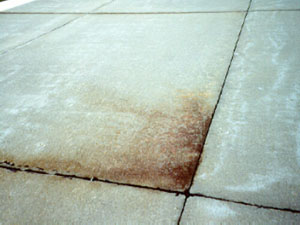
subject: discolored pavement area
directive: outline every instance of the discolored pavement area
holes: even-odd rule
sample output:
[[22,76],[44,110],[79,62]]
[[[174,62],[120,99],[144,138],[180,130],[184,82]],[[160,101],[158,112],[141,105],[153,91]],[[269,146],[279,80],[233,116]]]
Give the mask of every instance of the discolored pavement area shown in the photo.
[[0,224],[54,224],[223,224],[297,224],[300,218],[300,82],[299,76],[300,40],[300,1],[291,1],[220,1],[139,1],[119,0],[111,1],[37,0],[32,2],[0,12],[0,190]]

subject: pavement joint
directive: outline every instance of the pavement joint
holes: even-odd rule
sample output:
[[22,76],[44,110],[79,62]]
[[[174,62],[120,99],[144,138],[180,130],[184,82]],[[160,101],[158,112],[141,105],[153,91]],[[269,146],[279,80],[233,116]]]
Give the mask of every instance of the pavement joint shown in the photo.
[[200,197],[217,200],[221,201],[234,203],[249,206],[266,209],[282,211],[289,212],[293,213],[300,214],[300,210],[296,210],[288,208],[277,208],[277,207],[261,205],[249,203],[241,201],[236,201],[234,200],[217,197],[210,196],[198,193],[196,194],[189,194],[189,197]]
[[92,12],[93,12],[99,9],[109,5],[117,0],[111,0],[110,2],[104,3],[102,4],[98,7],[92,10]]
[[[3,51],[4,52],[0,52],[0,56],[4,55],[11,51],[12,51],[21,47],[29,44],[34,41],[55,31],[67,25],[84,16],[88,14],[85,13],[71,13],[72,14],[76,15],[80,15],[76,17],[57,27],[56,27],[49,31],[35,37],[25,42],[11,48]],[[97,10],[114,2],[116,0],[112,0],[112,1],[102,4],[94,9],[93,8],[92,12]],[[17,13],[18,14],[40,14],[38,13]],[[53,13],[54,14],[60,14],[64,15],[66,14],[70,14],[70,13]],[[10,14],[9,12],[0,12],[0,14]],[[40,13],[42,14],[52,14],[50,13]],[[16,14],[16,13],[12,13],[12,14]]]
[[277,11],[279,12],[284,11],[282,12],[287,11],[300,11],[300,9],[256,9],[254,10],[249,10],[249,12],[277,12]]
[[99,179],[95,177],[86,177],[74,175],[59,173],[55,171],[49,172],[46,171],[41,168],[30,168],[27,166],[17,166],[13,163],[6,161],[0,163],[0,168],[14,172],[24,172],[34,174],[46,175],[51,176],[57,176],[62,177],[68,179],[76,179],[83,180],[91,182],[99,182],[118,185],[123,186],[127,186],[135,188],[139,188],[148,190],[157,191],[174,194],[177,196],[182,195],[186,196],[184,201],[182,210],[179,217],[177,224],[180,224],[181,218],[184,212],[184,208],[189,197],[201,197],[221,201],[234,203],[259,208],[289,212],[293,213],[300,214],[300,211],[292,209],[286,208],[280,208],[269,206],[254,204],[241,201],[237,201],[229,199],[212,196],[207,195],[199,193],[191,193],[188,191],[182,192],[149,187],[124,183],[114,182],[112,181]]
[[210,122],[208,126],[208,128],[204,137],[204,141],[200,154],[199,153],[198,163],[194,172],[192,179],[191,184],[188,190],[190,190],[191,187],[193,183],[194,179],[196,173],[201,160],[200,161],[201,157],[206,140],[208,134],[217,108],[221,98],[226,81],[231,67],[232,62],[234,58],[236,49],[242,32],[251,4],[252,0],[250,0],[249,3],[248,9],[246,13],[242,24],[236,41],[228,67],[225,75],[217,101],[214,108]]
[[71,23],[72,22],[73,22],[81,17],[82,16],[77,16],[79,17],[76,17],[59,26],[52,29],[51,30],[41,34],[42,35],[39,35],[27,41],[17,45],[11,48],[7,49],[2,52],[0,52],[0,56],[4,55],[12,51],[27,45],[34,41],[55,31]]
[[184,212],[185,206],[189,197],[190,196],[186,196],[185,200],[184,201],[183,206],[178,219],[177,224],[178,225],[180,224],[182,217]]
[[244,25],[250,8],[251,6],[252,0],[249,0],[249,4],[246,12],[236,41],[235,44],[229,64],[225,75],[217,101],[215,105],[215,107],[212,113],[211,119],[209,123],[208,128],[205,135],[204,136],[204,142],[203,140],[202,148],[200,152],[197,160],[197,164],[192,177],[191,183],[187,191],[189,195],[187,196],[186,197],[180,216],[177,223],[179,225],[183,214],[184,212],[185,206],[187,199],[191,194],[190,195],[190,190],[193,184],[196,173],[200,164],[201,158],[207,137],[217,108],[221,98],[226,81],[230,70],[231,66],[235,53]]
[[237,13],[256,12],[283,12],[288,11],[286,12],[293,11],[300,11],[300,9],[257,9],[246,11],[248,10],[230,11],[193,11],[173,12],[122,12],[94,12],[94,10],[98,10],[98,9],[106,6],[115,1],[111,1],[111,2],[103,4],[99,7],[90,12],[20,12],[6,11],[0,12],[0,14],[30,14],[28,15],[34,14],[41,15],[45,14],[54,15],[150,15],[177,14],[199,14],[220,13]]
[[14,163],[6,161],[2,161],[4,162],[0,162],[0,168],[3,169],[9,170],[15,172],[25,172],[34,174],[38,174],[63,177],[70,179],[78,179],[87,181],[92,182],[100,182],[118,185],[125,186],[130,186],[130,187],[146,189],[155,191],[159,191],[169,193],[176,194],[176,196],[180,195],[184,195],[187,196],[186,192],[175,191],[164,189],[138,185],[116,182],[108,180],[98,179],[100,178],[92,177],[80,176],[72,174],[65,174],[60,172],[54,171],[46,171],[42,168],[30,168],[26,165],[23,166],[19,165],[15,165]]
[[194,11],[174,12],[167,12],[169,11],[163,12],[93,12],[95,11],[89,12],[0,12],[0,14],[59,14],[80,14],[91,15],[89,14],[96,15],[126,15],[130,14],[135,15],[144,15],[142,14],[148,15],[152,15],[159,14],[157,15],[166,14],[199,14],[218,13],[245,13],[246,11],[247,10],[242,10],[240,11]]
[[300,9],[271,9],[263,10],[265,9],[250,10],[251,6],[252,0],[249,0],[249,4],[247,10],[235,11],[214,11],[206,12],[202,11],[196,12],[95,12],[95,11],[116,1],[116,0],[111,1],[103,4],[89,12],[62,12],[58,13],[52,12],[0,12],[0,14],[9,14],[16,15],[14,14],[43,15],[79,15],[63,24],[56,27],[25,42],[0,52],[0,56],[27,45],[34,41],[67,25],[82,17],[89,15],[150,15],[173,14],[198,14],[221,13],[245,13],[232,53],[218,97],[209,122],[208,129],[205,131],[203,143],[201,147],[195,168],[193,172],[191,182],[188,188],[184,191],[175,191],[132,184],[115,182],[113,181],[100,179],[96,177],[79,176],[62,172],[52,171],[47,171],[42,168],[31,168],[26,165],[15,165],[14,163],[6,161],[0,161],[0,169],[16,172],[24,172],[28,173],[64,177],[62,178],[84,180],[90,182],[101,182],[105,183],[144,189],[148,190],[165,192],[174,194],[177,196],[185,196],[177,223],[180,224],[185,208],[187,202],[190,197],[201,198],[205,198],[220,201],[233,203],[253,207],[271,210],[275,210],[293,213],[300,214],[300,210],[298,210],[287,208],[279,208],[271,206],[260,205],[251,203],[218,197],[211,196],[200,193],[189,193],[194,182],[195,177],[200,164],[204,146],[216,111],[222,95],[231,67],[235,54],[248,14],[252,12],[281,12],[300,11]]

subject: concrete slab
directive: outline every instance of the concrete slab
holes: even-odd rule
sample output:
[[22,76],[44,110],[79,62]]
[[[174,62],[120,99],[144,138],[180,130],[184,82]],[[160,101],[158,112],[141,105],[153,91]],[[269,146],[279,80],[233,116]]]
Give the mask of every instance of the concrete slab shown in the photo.
[[279,10],[284,9],[282,10],[291,9],[300,9],[300,1],[298,0],[253,0],[251,6],[251,10]]
[[34,1],[35,0],[5,0],[3,1],[4,0],[0,1],[0,12],[5,11],[12,8],[23,5],[24,4]]
[[26,4],[7,10],[9,12],[46,12],[51,13],[49,12],[56,13],[67,12],[72,13],[72,12],[76,13],[81,12],[90,12],[94,10],[111,2],[111,0],[63,0],[65,1],[57,0],[36,0],[34,1]]
[[83,180],[65,178],[56,176],[33,174],[22,172],[12,172],[4,169],[0,169],[0,220],[2,224],[176,224],[184,201],[184,196],[175,196],[175,194],[161,192],[98,182],[91,182]]
[[205,0],[189,0],[188,2],[184,1],[176,0],[168,1],[170,0],[150,0],[146,1],[134,0],[124,0],[122,1],[114,1],[110,4],[98,10],[100,12],[191,12],[204,11],[202,12],[209,11],[235,11],[246,10],[249,4],[249,0],[217,0],[213,1]]
[[26,43],[38,37],[51,31],[56,28],[61,26],[75,18],[77,16],[67,15],[28,15],[20,14],[16,15],[0,14],[0,54],[10,49],[12,49],[18,46]]
[[300,214],[283,211],[268,209],[258,208],[253,206],[249,206],[228,202],[221,201],[199,197],[191,197],[187,201],[181,222],[182,225],[186,224],[190,225],[207,224],[213,225],[214,224],[268,224],[297,224],[300,220]]
[[300,55],[300,27],[298,21],[300,21],[300,12],[258,12],[249,14],[235,56],[224,90],[222,97],[211,126],[202,158],[192,189],[193,193],[203,193],[207,195],[281,208],[300,209],[300,116],[300,81],[299,77],[300,65],[299,61]]
[[158,15],[100,15],[86,16],[13,52],[0,58],[1,87],[0,140],[0,161],[8,161],[22,166],[39,167],[50,170],[129,183],[176,190],[184,190],[189,186],[206,130],[224,78],[244,15],[244,13],[218,14]]

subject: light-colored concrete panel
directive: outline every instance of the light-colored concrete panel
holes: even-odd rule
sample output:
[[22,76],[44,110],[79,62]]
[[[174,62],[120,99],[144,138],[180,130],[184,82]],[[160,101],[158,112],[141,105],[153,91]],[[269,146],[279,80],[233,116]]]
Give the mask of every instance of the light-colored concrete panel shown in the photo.
[[177,0],[150,0],[146,1],[136,0],[116,0],[110,4],[98,10],[102,12],[191,12],[204,11],[202,12],[209,11],[233,11],[246,10],[249,4],[249,0],[216,0],[212,1],[206,0],[191,0],[187,1]]
[[16,15],[0,14],[0,54],[7,50],[11,49],[22,44],[34,39],[68,22],[77,17],[70,15],[28,15],[20,14]]
[[100,7],[110,3],[112,1],[110,0],[62,0],[64,1],[58,0],[35,0],[35,1],[16,7],[9,10],[7,11],[10,12],[51,12],[55,13],[64,12],[90,12]]
[[26,4],[35,0],[10,0],[8,1],[0,1],[0,12],[5,11],[12,8],[23,5],[24,4]]
[[93,182],[82,180],[65,178],[56,176],[33,174],[25,172],[12,172],[5,169],[0,169],[0,220],[1,224],[176,224],[183,205],[184,196],[161,192],[98,182]]
[[212,225],[227,224],[239,224],[243,225],[256,224],[268,224],[272,225],[287,224],[298,224],[300,220],[300,214],[283,211],[268,209],[259,208],[252,206],[247,206],[245,205],[227,202],[199,197],[192,197],[188,199],[186,204],[182,219],[180,224],[185,225],[204,225],[208,224]]
[[0,160],[13,162],[18,165],[26,165],[91,177],[169,189],[183,190],[189,186],[210,117],[219,93],[245,13],[218,14],[158,15],[100,15],[86,16],[4,57],[0,58],[1,85],[0,144]]
[[300,9],[300,1],[298,0],[253,0],[252,3],[250,11],[251,10],[269,10],[294,9]]
[[300,68],[300,24],[300,12],[259,12],[250,14],[247,19],[228,78],[209,133],[199,169],[191,191],[224,198],[283,208],[300,209],[300,78],[299,74]]

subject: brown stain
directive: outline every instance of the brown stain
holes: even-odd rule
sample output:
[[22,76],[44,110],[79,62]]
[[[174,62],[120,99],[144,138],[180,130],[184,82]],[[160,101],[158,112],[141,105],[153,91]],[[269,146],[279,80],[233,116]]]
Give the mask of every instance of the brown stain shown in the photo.
[[[133,143],[133,147],[140,147],[140,149],[145,149],[146,161],[136,163],[134,168],[131,168],[136,175],[142,174],[143,179],[152,179],[152,183],[160,187],[169,189],[182,190],[187,189],[190,184],[197,162],[198,157],[202,148],[203,141],[210,118],[208,115],[203,114],[205,106],[198,96],[189,94],[189,95],[179,96],[181,103],[177,110],[179,116],[172,116],[166,117],[157,113],[148,117],[148,125],[140,133],[139,137]],[[162,157],[166,159],[161,167],[158,166],[157,161]],[[157,183],[155,179],[161,179],[165,181],[165,183],[158,181]],[[142,140],[146,140],[150,145],[145,145]],[[123,171],[125,174],[129,171]],[[132,176],[132,173],[127,175]]]
[[[211,110],[203,100],[203,94],[185,93],[186,94],[179,93],[178,99],[180,103],[177,108],[175,115],[170,115],[160,112],[156,112],[149,114],[143,112],[143,117],[147,118],[147,124],[143,129],[139,131],[139,134],[132,142],[129,148],[138,150],[142,156],[139,160],[130,154],[123,154],[118,156],[128,162],[127,166],[115,168],[105,171],[105,177],[109,177],[113,179],[121,180],[135,184],[144,185],[172,190],[186,190],[189,186],[191,182],[193,174],[195,170],[199,156],[210,121],[210,115]],[[161,159],[164,159],[162,163]]]
[[[111,168],[106,168],[101,165],[101,160],[97,161],[97,159],[88,164],[85,164],[75,159],[62,159],[55,156],[38,156],[32,160],[27,160],[23,162],[16,162],[14,158],[6,160],[36,168],[41,167],[46,171],[56,171],[62,173],[70,172],[69,173],[81,176],[94,177],[119,182],[179,191],[186,190],[190,185],[204,140],[208,127],[212,110],[205,100],[208,94],[202,93],[188,93],[183,91],[179,91],[174,104],[177,106],[175,112],[146,111],[131,106],[130,102],[125,101],[123,105],[110,102],[105,102],[101,101],[102,104],[116,112],[129,112],[145,118],[146,124],[130,142],[127,147],[131,151],[115,154],[114,159],[118,162],[125,162],[116,165]],[[84,158],[101,156],[101,149],[85,149],[92,154],[85,154],[82,161],[85,162]],[[100,102],[92,102],[93,105],[101,105]],[[94,150],[97,154],[93,155]]]

